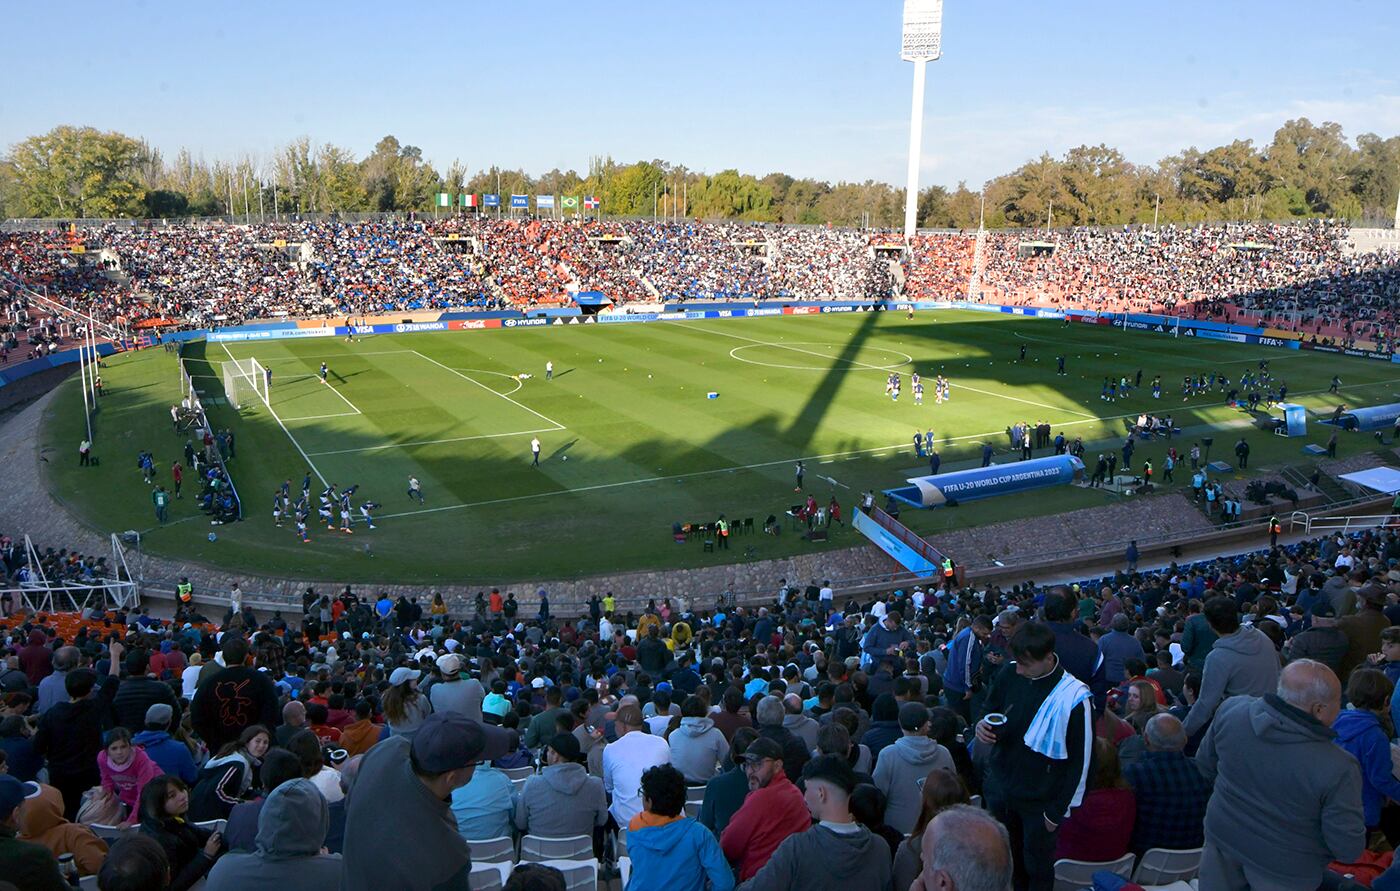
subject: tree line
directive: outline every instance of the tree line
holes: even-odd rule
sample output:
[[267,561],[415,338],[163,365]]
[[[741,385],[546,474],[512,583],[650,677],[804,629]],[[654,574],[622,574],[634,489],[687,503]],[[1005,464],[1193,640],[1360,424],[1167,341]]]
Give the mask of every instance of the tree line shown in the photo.
[[[346,148],[301,137],[276,151],[271,158],[207,162],[183,149],[171,160],[139,138],[89,127],[61,126],[14,144],[0,160],[0,218],[174,218],[231,215],[273,218],[274,213],[434,212],[438,193],[450,193],[455,208],[460,193],[593,195],[607,216],[669,216],[845,226],[900,227],[905,190],[876,180],[834,183],[775,172],[760,176],[731,169],[706,174],[663,159],[622,164],[611,158],[590,158],[585,172],[555,169],[539,175],[494,166],[471,173],[459,160],[441,169],[424,160],[421,149],[387,135],[362,159]],[[1302,118],[1284,123],[1267,146],[1243,139],[1204,150],[1191,147],[1151,165],[1133,164],[1113,147],[1081,145],[1056,158],[1047,153],[974,189],[962,181],[956,187],[928,186],[919,195],[919,225],[945,228],[1067,226],[1328,217],[1388,225],[1400,186],[1400,138],[1365,133],[1350,142],[1336,122],[1316,125]]]

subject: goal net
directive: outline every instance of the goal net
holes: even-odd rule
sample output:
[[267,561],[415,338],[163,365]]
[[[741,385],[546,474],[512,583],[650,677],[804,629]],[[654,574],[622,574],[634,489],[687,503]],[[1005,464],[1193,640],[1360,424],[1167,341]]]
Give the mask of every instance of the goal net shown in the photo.
[[258,399],[270,407],[266,371],[255,358],[230,360],[222,363],[222,373],[225,393],[231,405],[240,410],[246,400]]

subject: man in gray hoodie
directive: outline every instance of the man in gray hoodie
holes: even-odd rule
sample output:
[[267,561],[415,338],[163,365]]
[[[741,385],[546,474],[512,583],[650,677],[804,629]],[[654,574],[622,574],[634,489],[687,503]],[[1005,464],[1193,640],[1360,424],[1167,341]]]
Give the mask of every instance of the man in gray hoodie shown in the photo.
[[221,858],[208,875],[205,891],[230,891],[258,887],[280,887],[302,891],[338,891],[343,870],[341,855],[321,854],[329,824],[328,805],[319,790],[308,779],[295,779],[282,784],[269,794],[259,815],[256,851],[252,853],[230,853]]
[[606,796],[601,779],[589,775],[583,766],[585,758],[576,737],[570,733],[560,733],[551,738],[546,748],[546,766],[540,774],[529,778],[517,800],[514,817],[515,826],[524,833],[553,838],[564,838],[593,834],[595,828],[607,824],[608,816]]
[[905,702],[899,708],[899,722],[903,737],[881,750],[873,775],[876,787],[886,796],[885,823],[895,831],[905,834],[912,832],[919,817],[923,782],[931,771],[942,768],[956,773],[955,763],[947,749],[927,736],[931,719],[929,711],[922,703]]
[[1340,711],[1340,683],[1329,667],[1303,658],[1290,663],[1282,672],[1277,691],[1259,698],[1240,696],[1221,704],[1194,760],[1199,770],[1215,786],[1205,815],[1205,843],[1199,886],[1216,891],[1268,888],[1277,891],[1310,891],[1318,887],[1331,861],[1354,862],[1361,856],[1367,841],[1358,761],[1335,743],[1331,726]]
[[849,891],[856,888],[871,891],[892,891],[891,856],[887,842],[855,821],[850,811],[849,798],[856,785],[849,763],[841,755],[821,755],[808,762],[803,771],[805,802],[816,823],[810,830],[787,836],[757,873],[739,887],[739,891]]
[[706,784],[724,767],[730,747],[722,732],[715,727],[713,720],[705,716],[707,709],[703,700],[695,696],[689,696],[684,703],[679,727],[672,731],[668,739],[671,752],[671,763],[682,772],[688,785],[697,786]]
[[814,751],[817,747],[817,736],[821,726],[818,722],[804,713],[802,698],[796,694],[790,693],[784,697],[783,702],[786,713],[783,722],[784,727],[802,739],[809,751]]
[[1279,656],[1270,638],[1251,626],[1241,626],[1238,608],[1231,597],[1219,596],[1208,599],[1203,609],[1206,620],[1218,637],[1206,658],[1200,694],[1184,720],[1184,728],[1189,738],[1208,725],[1220,704],[1229,697],[1241,695],[1262,696],[1273,692],[1278,683],[1280,666]]

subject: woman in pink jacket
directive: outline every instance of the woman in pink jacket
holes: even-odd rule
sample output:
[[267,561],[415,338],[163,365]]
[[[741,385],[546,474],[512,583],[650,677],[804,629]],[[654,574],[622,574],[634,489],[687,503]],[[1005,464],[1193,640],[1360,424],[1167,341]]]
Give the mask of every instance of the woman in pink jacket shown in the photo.
[[124,822],[131,823],[139,819],[139,801],[142,789],[152,778],[163,775],[162,769],[140,748],[133,745],[131,732],[122,726],[107,732],[105,749],[97,755],[102,787],[115,795],[123,805],[127,816]]

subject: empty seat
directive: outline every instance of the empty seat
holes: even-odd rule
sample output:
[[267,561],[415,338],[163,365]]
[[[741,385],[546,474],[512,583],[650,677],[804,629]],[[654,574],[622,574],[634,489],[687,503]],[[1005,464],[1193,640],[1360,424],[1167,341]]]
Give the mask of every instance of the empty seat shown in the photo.
[[593,858],[593,844],[591,836],[577,836],[561,838],[553,838],[531,835],[527,835],[521,838],[520,851],[520,861],[525,862],[542,862],[548,860],[581,860]]
[[1197,877],[1203,854],[1203,848],[1178,850],[1154,848],[1144,852],[1133,875],[1133,882],[1142,885],[1164,885],[1179,881],[1189,881]]
[[513,866],[510,862],[494,863],[473,863],[470,876],[470,887],[475,891],[502,891],[510,876]]
[[596,859],[554,859],[550,860],[539,861],[541,865],[551,867],[558,870],[565,875],[566,891],[597,891],[597,885],[598,863]]
[[514,841],[510,836],[477,840],[467,839],[473,863],[513,863],[516,859]]
[[501,772],[509,779],[513,781],[527,779],[536,773],[534,766],[526,766],[524,767],[502,769]]
[[105,841],[111,843],[122,837],[125,832],[129,831],[128,827],[103,824],[88,824],[93,833]]
[[1126,879],[1131,877],[1135,858],[1133,854],[1129,853],[1116,861],[1096,862],[1061,859],[1054,863],[1055,883],[1055,891],[1079,891],[1093,886],[1092,874],[1102,871],[1109,871]]

